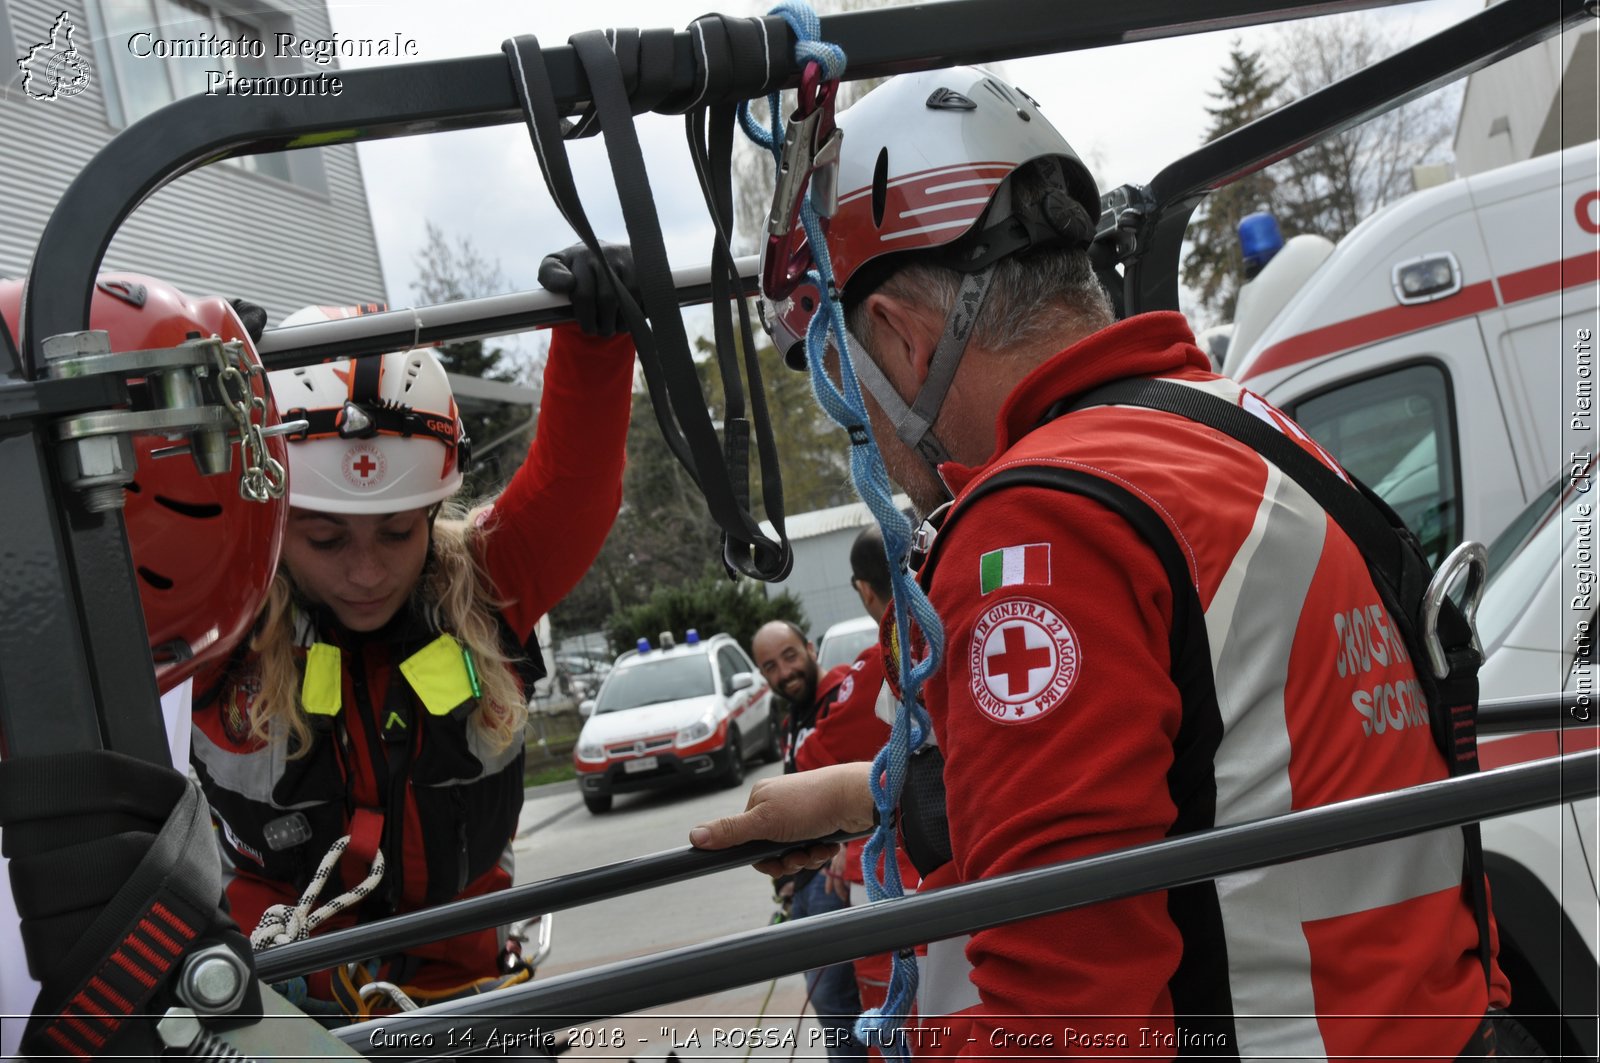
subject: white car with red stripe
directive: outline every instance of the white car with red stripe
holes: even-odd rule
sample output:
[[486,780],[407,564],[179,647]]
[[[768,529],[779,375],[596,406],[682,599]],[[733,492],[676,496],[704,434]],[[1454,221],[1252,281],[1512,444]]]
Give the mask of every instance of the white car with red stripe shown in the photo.
[[615,793],[658,788],[700,778],[719,779],[730,787],[743,781],[745,760],[758,756],[767,764],[780,760],[779,729],[769,685],[733,637],[722,633],[702,641],[692,628],[681,646],[664,635],[661,648],[652,648],[646,640],[617,659],[594,701],[583,703],[588,716],[573,752],[579,790],[589,811],[598,814],[610,809]]
[[1401,513],[1437,559],[1463,538],[1489,542],[1520,508],[1563,470],[1571,452],[1595,450],[1594,347],[1600,294],[1600,148],[1590,143],[1414,193],[1367,218],[1335,247],[1318,236],[1296,236],[1242,292],[1224,371],[1286,412]]

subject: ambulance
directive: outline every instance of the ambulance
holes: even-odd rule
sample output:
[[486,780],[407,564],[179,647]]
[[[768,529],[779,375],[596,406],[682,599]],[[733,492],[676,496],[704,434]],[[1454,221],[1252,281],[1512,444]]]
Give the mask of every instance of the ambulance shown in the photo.
[[[1490,586],[1478,627],[1488,653],[1481,681],[1484,699],[1589,689],[1594,668],[1595,596],[1574,596],[1574,573],[1593,572],[1593,542],[1578,538],[1600,493],[1590,493],[1597,447],[1593,358],[1600,290],[1600,150],[1592,142],[1417,192],[1367,218],[1336,245],[1318,235],[1295,236],[1243,287],[1221,370],[1288,413],[1405,518],[1435,562],[1464,538],[1492,544]],[[1546,1041],[1594,1058],[1599,944],[1595,800],[1587,800],[1483,822],[1482,829],[1493,904],[1501,929],[1502,960],[1519,992],[1511,1007]],[[1591,726],[1482,739],[1481,760],[1489,767],[1593,746],[1598,732]]]
[[1402,514],[1436,560],[1463,538],[1490,542],[1518,512],[1571,463],[1571,440],[1594,452],[1594,346],[1600,290],[1600,148],[1590,143],[1420,191],[1372,215],[1336,245],[1319,236],[1294,237],[1243,290],[1222,371],[1287,412]]

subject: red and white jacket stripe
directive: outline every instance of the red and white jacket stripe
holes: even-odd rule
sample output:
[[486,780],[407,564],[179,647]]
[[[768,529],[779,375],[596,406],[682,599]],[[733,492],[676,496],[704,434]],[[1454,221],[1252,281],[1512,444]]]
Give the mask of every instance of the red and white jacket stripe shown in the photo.
[[[1240,403],[1328,460],[1289,420],[1231,381],[1211,374],[1181,315],[1160,312],[1123,321],[1054,356],[1020,383],[1000,413],[997,451],[983,466],[943,468],[958,497],[983,478],[1019,463],[1091,472],[1132,492],[1163,518],[1185,556],[1204,613],[1216,705],[1187,708],[1169,672],[1173,593],[1155,553],[1121,516],[1085,497],[1043,487],[1009,486],[979,500],[946,530],[929,595],[946,627],[947,657],[924,691],[945,764],[953,862],[923,882],[923,890],[1162,839],[1197,813],[1219,827],[1446,777],[1408,657],[1353,544],[1304,491],[1253,451],[1211,429],[1163,412],[1105,406],[1039,425],[1051,403],[1125,376],[1164,376]],[[927,1054],[1173,1055],[1189,1052],[1257,1057],[1454,1059],[1490,1005],[1509,998],[1498,969],[1491,997],[1478,956],[1475,917],[1462,887],[1463,836],[1453,828],[1203,883],[1186,897],[1154,892],[932,945],[922,978],[921,1025],[951,1028]],[[1210,712],[1219,734],[1200,793],[1169,778],[1186,713]],[[984,564],[984,554],[1042,544],[1049,551],[1042,579],[1036,550],[1024,564]],[[1183,1012],[1200,1000],[1223,1020],[1206,1022]]]

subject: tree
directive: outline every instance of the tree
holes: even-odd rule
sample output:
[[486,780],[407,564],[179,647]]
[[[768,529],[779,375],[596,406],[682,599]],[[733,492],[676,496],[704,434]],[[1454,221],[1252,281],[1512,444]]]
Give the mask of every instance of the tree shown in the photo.
[[748,581],[736,583],[714,576],[708,576],[688,584],[658,587],[647,601],[618,611],[607,626],[607,636],[617,654],[633,647],[641,635],[655,643],[659,632],[670,631],[681,641],[692,627],[705,637],[718,633],[729,633],[742,647],[749,647],[755,632],[764,624],[775,619],[789,620],[804,630],[807,622],[798,600],[788,592],[770,598]]
[[[1271,205],[1278,181],[1269,171],[1258,171],[1212,193],[1202,202],[1188,231],[1191,246],[1182,263],[1182,282],[1197,293],[1201,306],[1218,320],[1231,321],[1238,295],[1241,260],[1235,233],[1242,217]],[[1207,143],[1258,118],[1271,110],[1282,79],[1273,77],[1259,52],[1247,51],[1237,39],[1231,45],[1228,63],[1220,76],[1218,89],[1209,93],[1219,105],[1205,108],[1212,119],[1204,139]]]
[[[430,305],[498,294],[509,289],[497,263],[486,260],[467,237],[459,237],[453,242],[432,222],[425,222],[426,245],[416,258],[420,272],[411,289],[419,304]],[[527,406],[496,404],[492,409],[468,408],[463,404],[462,418],[474,446],[475,462],[467,477],[467,491],[473,498],[491,495],[503,487],[522,460],[533,433],[534,413]],[[506,349],[478,338],[443,345],[435,352],[449,373],[511,384],[534,377],[530,366],[522,373],[509,359]]]
[[[1426,96],[1315,144],[1272,168],[1278,182],[1280,221],[1286,230],[1318,233],[1336,242],[1378,208],[1412,191],[1411,167],[1440,159],[1453,127],[1459,89]],[[1405,43],[1382,36],[1372,19],[1349,15],[1297,23],[1279,30],[1272,58],[1283,74],[1281,92],[1285,102],[1306,95],[1379,61]]]

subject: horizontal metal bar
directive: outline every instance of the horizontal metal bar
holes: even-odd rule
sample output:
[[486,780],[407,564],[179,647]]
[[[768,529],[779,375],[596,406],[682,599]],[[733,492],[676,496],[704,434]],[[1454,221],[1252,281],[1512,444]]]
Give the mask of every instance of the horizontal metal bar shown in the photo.
[[[629,859],[547,880],[351,928],[272,948],[255,956],[259,975],[269,982],[459,934],[566,909],[751,864],[796,848],[792,843],[754,842],[727,850],[713,851],[685,848]],[[841,842],[860,835],[840,834],[824,840]]]
[[[794,847],[775,843],[754,843],[737,849],[713,852],[687,848],[639,857],[479,897],[318,936],[268,950],[256,956],[259,974],[270,982],[362,958],[470,932],[750,864]],[[1489,701],[1480,706],[1480,729],[1498,733],[1561,726],[1559,714],[1580,703],[1577,694],[1559,694]]]
[[[333,358],[402,349],[421,344],[450,342],[530,331],[574,320],[567,297],[540,288],[423,307],[398,309],[358,317],[267,330],[257,348],[268,369],[288,368]],[[672,271],[680,305],[694,305],[712,300],[710,266],[691,266]],[[746,294],[755,294],[759,285],[759,256],[749,255],[734,260]]]
[[[1600,750],[1592,750],[1229,827],[727,936],[707,943],[628,960],[343,1028],[335,1036],[369,1055],[418,1060],[437,1056],[448,1031],[472,1031],[479,1046],[493,1029],[524,1033],[633,1012],[856,958],[965,934],[1015,921],[1514,812],[1600,794]],[[426,1034],[434,1046],[422,1054],[413,1046]]]
[[[523,119],[505,58],[499,54],[338,72],[340,95],[195,95],[175,102],[133,124],[98,153],[66,190],[43,232],[24,298],[25,366],[39,366],[38,338],[85,327],[93,279],[112,236],[135,206],[167,182],[196,167],[228,157],[517,122]],[[841,44],[849,58],[848,78],[874,78],[907,71],[1080,49],[1409,2],[1413,0],[1188,0],[1181,6],[1165,0],[1111,0],[1093,5],[1052,0],[947,0],[941,3],[843,13],[822,18],[821,38]],[[557,108],[565,112],[589,98],[589,88],[569,45],[544,47]],[[689,33],[675,34],[674,99],[695,87],[694,49]],[[793,35],[781,18],[767,17],[767,33],[784,37],[784,54],[792,54]],[[774,79],[788,88],[798,84],[799,70],[774,71]],[[286,78],[279,81],[302,83],[312,78]]]
[[1600,722],[1592,696],[1577,691],[1496,699],[1482,702],[1479,706],[1477,728],[1479,735],[1493,735],[1529,731],[1593,728]]

